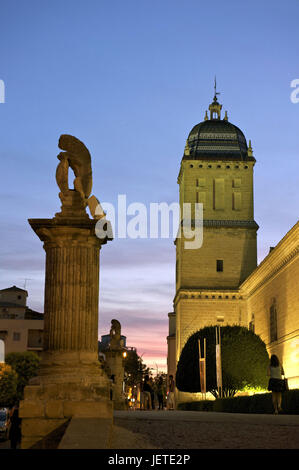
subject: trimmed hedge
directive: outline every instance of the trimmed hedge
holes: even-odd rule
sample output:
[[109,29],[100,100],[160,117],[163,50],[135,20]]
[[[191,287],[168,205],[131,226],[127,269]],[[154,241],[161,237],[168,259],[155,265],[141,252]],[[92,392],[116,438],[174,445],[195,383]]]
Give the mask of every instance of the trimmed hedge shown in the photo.
[[[239,413],[273,414],[272,393],[265,393],[263,394],[258,394],[250,396],[241,396],[237,397],[212,400],[203,400],[191,402],[180,403],[178,406],[178,410],[193,411],[212,411],[216,412]],[[283,414],[299,414],[299,388],[282,393],[282,404]]]
[[[221,348],[222,370],[222,380],[224,396],[228,397],[232,397],[239,391],[250,388],[258,389],[266,389],[268,384],[268,378],[266,373],[269,363],[269,358],[265,344],[258,335],[255,334],[247,328],[235,325],[233,326],[226,325],[221,328]],[[199,367],[199,358],[198,339],[202,344],[206,338],[206,388],[213,396],[218,397],[216,372],[215,326],[208,326],[193,334],[189,337],[183,348],[177,365],[176,378],[176,386],[180,391],[192,393],[201,391]]]

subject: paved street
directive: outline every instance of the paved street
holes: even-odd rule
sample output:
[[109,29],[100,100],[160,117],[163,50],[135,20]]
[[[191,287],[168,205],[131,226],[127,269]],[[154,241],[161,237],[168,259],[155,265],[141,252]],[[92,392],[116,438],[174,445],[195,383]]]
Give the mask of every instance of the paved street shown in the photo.
[[9,449],[10,447],[10,441],[8,440],[5,441],[1,440],[0,443],[0,449]]
[[114,425],[138,434],[150,443],[151,448],[164,449],[299,449],[299,415],[262,415],[206,412],[184,411],[137,411],[115,411]]
[[[109,449],[299,449],[299,415],[264,415],[225,413],[185,411],[137,411],[115,411],[113,430],[109,440]],[[83,434],[95,434],[98,438],[93,447],[92,441],[87,447],[80,430],[75,435],[76,446],[71,448],[94,448],[101,449],[104,442],[101,431],[94,419],[86,419],[82,428]],[[0,450],[9,448],[9,441],[1,441]],[[92,426],[97,426],[94,431]]]

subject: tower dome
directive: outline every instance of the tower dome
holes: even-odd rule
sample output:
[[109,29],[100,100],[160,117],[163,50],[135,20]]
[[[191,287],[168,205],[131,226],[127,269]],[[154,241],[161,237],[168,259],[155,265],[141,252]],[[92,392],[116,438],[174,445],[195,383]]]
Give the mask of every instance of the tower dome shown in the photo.
[[225,117],[221,120],[221,113],[222,105],[218,103],[216,89],[213,101],[209,106],[210,118],[208,118],[208,114],[206,110],[205,120],[194,126],[188,136],[184,158],[189,159],[209,159],[214,158],[220,160],[224,159],[231,160],[255,160],[252,155],[251,143],[247,146],[246,139],[242,131],[236,126],[228,121],[227,113],[225,111]]

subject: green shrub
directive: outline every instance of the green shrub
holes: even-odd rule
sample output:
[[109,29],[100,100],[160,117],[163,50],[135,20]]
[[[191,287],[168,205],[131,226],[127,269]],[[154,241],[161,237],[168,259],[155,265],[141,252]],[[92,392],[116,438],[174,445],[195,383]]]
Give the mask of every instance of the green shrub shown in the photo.
[[[221,330],[222,379],[224,396],[233,396],[238,391],[243,390],[249,387],[254,388],[260,387],[265,389],[268,383],[267,370],[269,359],[265,344],[258,335],[244,327],[238,326],[223,326]],[[215,326],[210,326],[204,328],[190,336],[183,349],[178,363],[176,375],[176,386],[181,391],[194,393],[195,392],[201,392],[199,370],[199,363],[198,340],[203,344],[203,340],[206,339],[206,382],[207,390],[217,397],[216,368],[216,349]]]
[[40,362],[39,356],[33,352],[29,351],[20,353],[19,352],[11,353],[6,354],[6,363],[10,365],[17,374],[18,378],[17,390],[18,398],[21,399],[23,398],[23,392],[24,388],[28,383],[31,378],[37,375],[38,370]]
[[[207,400],[179,403],[178,409],[183,410],[224,412],[229,413],[241,413],[264,414],[269,414],[273,413],[272,394],[270,393],[264,393],[262,394],[257,394],[250,396],[240,396],[229,398],[218,398],[215,400]],[[299,414],[299,388],[282,393],[282,409],[284,414]]]
[[9,407],[13,406],[17,399],[17,389],[18,377],[16,372],[8,365],[4,363],[0,363],[0,408],[5,407]]
[[214,401],[212,400],[201,400],[199,401],[189,402],[179,403],[178,408],[179,410],[192,411],[213,411]]

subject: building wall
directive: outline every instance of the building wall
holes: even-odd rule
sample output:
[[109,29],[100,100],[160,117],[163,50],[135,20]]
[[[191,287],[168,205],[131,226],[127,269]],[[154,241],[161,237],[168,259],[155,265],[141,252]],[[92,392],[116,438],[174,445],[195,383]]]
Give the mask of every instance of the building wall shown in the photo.
[[13,319],[11,318],[20,319],[24,319],[25,311],[26,311],[26,307],[20,306],[15,305],[11,306],[7,303],[1,302],[0,305],[0,320],[3,319]]
[[[37,337],[42,337],[42,333],[44,326],[44,320],[31,320],[9,319],[0,319],[0,338],[5,340],[5,354],[12,352],[24,352],[28,350],[37,351],[41,351],[43,346],[42,341],[40,344]],[[29,336],[29,342],[27,341]],[[31,334],[34,330],[36,331]]]
[[238,290],[234,291],[222,291],[218,290],[212,291],[202,291],[190,290],[188,291],[181,291],[178,295],[176,301],[176,362],[178,361],[182,350],[189,337],[194,333],[206,326],[219,324],[223,326],[236,324],[245,325],[247,322],[247,311],[242,298]]
[[167,361],[167,369],[168,375],[173,375],[173,377],[175,377],[176,371],[176,336],[174,335],[172,336],[168,336],[167,339],[168,352]]
[[[299,221],[258,266],[236,291],[216,291],[182,290],[177,294],[175,301],[176,309],[176,358],[174,359],[172,351],[168,361],[177,364],[183,346],[190,335],[207,325],[215,325],[223,316],[221,324],[238,324],[253,328],[256,334],[265,342],[269,355],[276,354],[282,363],[291,388],[299,388],[299,297],[298,293],[299,273]],[[191,394],[177,393],[177,399],[180,401],[200,399],[199,394]],[[276,332],[273,328],[273,311],[276,318]],[[271,331],[271,314],[272,316],[272,334]],[[278,335],[275,340],[275,331]],[[221,294],[223,299],[218,299]]]
[[187,202],[196,202],[203,203],[204,219],[233,220],[253,220],[253,170],[254,162],[230,161],[217,160],[214,158],[208,161],[189,159],[182,160],[178,182],[180,185],[180,205]]
[[[269,355],[276,354],[282,362],[291,387],[299,387],[299,296],[298,292],[299,274],[299,221],[285,236],[241,286],[241,291],[246,300],[248,324],[254,325],[254,330],[266,344]],[[275,327],[275,315],[276,317],[277,340],[273,334],[273,326],[271,335],[271,315]]]
[[[185,238],[176,239],[177,265],[177,281],[176,285],[177,289],[184,288],[233,289],[237,289],[240,285],[257,266],[256,226],[237,227],[218,225],[215,220],[214,227],[212,220],[207,227],[204,220],[203,233],[203,242],[201,247],[197,249],[185,249]],[[223,272],[217,272],[217,260],[223,260]]]
[[25,290],[18,288],[15,286],[11,287],[13,288],[9,288],[0,290],[0,302],[7,302],[17,304],[24,307],[26,306],[26,300],[28,296],[28,292]]

